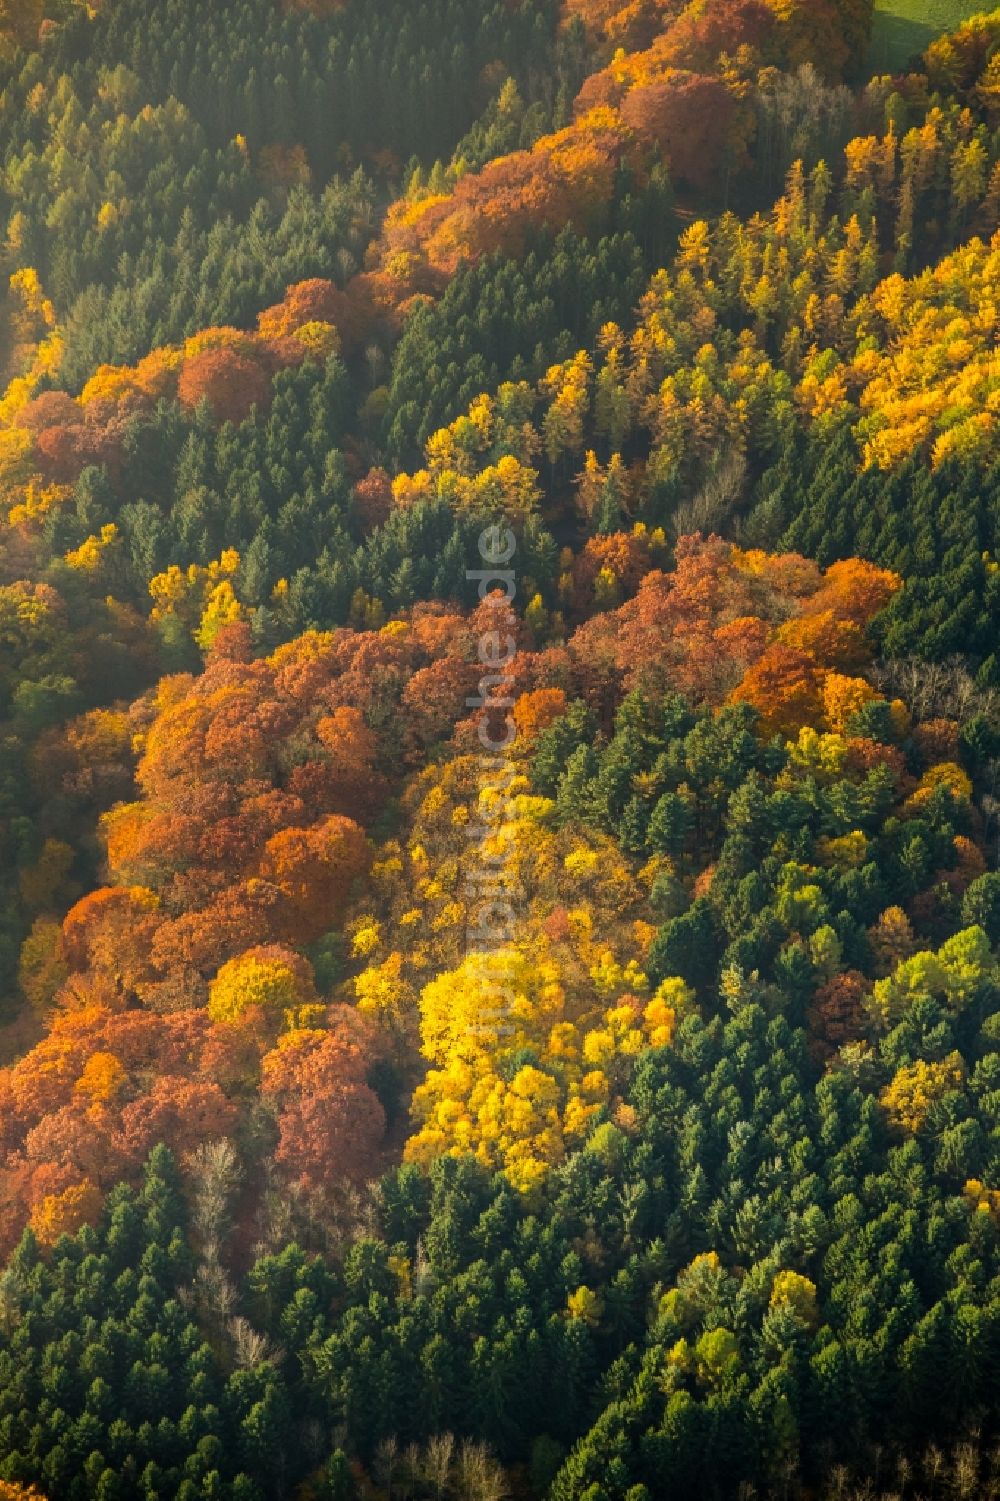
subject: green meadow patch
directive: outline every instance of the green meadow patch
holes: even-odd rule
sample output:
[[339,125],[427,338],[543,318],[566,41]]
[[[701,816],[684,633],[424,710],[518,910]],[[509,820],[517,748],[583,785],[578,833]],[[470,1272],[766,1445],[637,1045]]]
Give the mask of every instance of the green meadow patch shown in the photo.
[[875,16],[869,62],[874,73],[895,72],[903,69],[913,56],[922,52],[935,37],[956,27],[971,16],[991,7],[972,0],[876,0]]

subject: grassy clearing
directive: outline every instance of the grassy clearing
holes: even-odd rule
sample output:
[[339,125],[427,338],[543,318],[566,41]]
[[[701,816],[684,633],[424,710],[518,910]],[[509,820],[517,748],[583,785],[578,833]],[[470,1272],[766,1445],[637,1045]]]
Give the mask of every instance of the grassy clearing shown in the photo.
[[929,42],[944,31],[952,30],[971,15],[994,8],[990,0],[876,0],[875,18],[869,60],[873,72],[893,72],[901,70],[913,55],[922,52]]

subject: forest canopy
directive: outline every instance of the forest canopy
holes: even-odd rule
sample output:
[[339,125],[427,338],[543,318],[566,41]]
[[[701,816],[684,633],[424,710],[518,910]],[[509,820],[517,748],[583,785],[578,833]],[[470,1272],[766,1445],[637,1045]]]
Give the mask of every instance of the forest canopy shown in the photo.
[[1000,1452],[1000,405],[1000,14],[968,7],[881,73],[871,0],[224,0],[9,1],[0,24],[0,1501],[848,1501],[996,1495]]

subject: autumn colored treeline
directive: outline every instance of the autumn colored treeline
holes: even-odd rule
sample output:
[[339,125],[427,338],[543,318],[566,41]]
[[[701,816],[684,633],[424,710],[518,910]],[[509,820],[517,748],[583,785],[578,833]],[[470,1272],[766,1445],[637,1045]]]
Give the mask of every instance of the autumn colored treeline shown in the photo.
[[[868,77],[866,0],[667,0],[420,4],[117,3],[13,8],[1,21],[0,619],[0,1501],[502,1501],[604,1501],[876,1494],[992,1495],[999,1367],[1000,676],[995,639],[1000,547],[995,289],[1000,258],[1000,12],[972,17],[894,77]],[[517,916],[499,947],[469,946],[485,868]],[[513,601],[472,577],[487,526],[511,540]],[[499,762],[483,764],[479,699],[514,736]]]
[[[117,731],[99,711],[39,745],[48,773],[71,782],[103,728],[104,754],[117,752],[124,778],[135,750],[139,801],[114,805],[101,822],[110,884],[80,899],[59,925],[41,916],[21,954],[20,982],[37,1011],[65,1010],[48,1041],[11,1071],[4,1115],[9,1237],[17,1238],[20,1195],[57,1239],[64,1203],[73,1226],[97,1189],[118,1181],[130,1160],[136,1170],[155,1141],[211,1139],[233,1122],[220,1051],[237,1043],[236,1080],[252,1035],[265,1050],[279,1037],[284,1069],[292,1064],[292,1037],[302,1031],[303,1067],[331,1034],[307,1025],[326,1019],[310,965],[297,955],[341,926],[351,889],[372,863],[362,828],[379,814],[400,761],[419,765],[430,749],[461,729],[477,679],[476,642],[490,623],[490,605],[482,605],[477,621],[426,607],[375,632],[310,635],[253,664],[245,625],[222,626],[204,676],[170,678]],[[642,664],[697,704],[729,696],[756,706],[764,724],[791,733],[814,719],[838,729],[873,695],[865,680],[844,671],[865,661],[863,626],[899,585],[895,577],[856,565],[837,565],[822,588],[817,570],[790,558],[788,595],[754,587],[764,556],[728,563],[721,547],[691,547],[673,578],[649,572],[632,603],[575,631],[565,647],[519,658],[515,718],[531,738],[580,690],[608,713],[617,695],[640,685]],[[356,980],[358,1010],[414,1037],[420,972],[446,970],[447,940],[464,935],[467,912],[449,892],[461,885],[456,868],[426,920],[418,905],[393,913],[390,931],[409,929],[408,954],[393,951]],[[350,1134],[339,1152],[331,1135],[333,1107],[309,1091],[325,1145],[295,1147],[315,1158],[325,1181],[363,1170],[367,1157]],[[585,949],[584,966],[609,965],[609,998],[644,955],[639,932],[628,926],[623,952]],[[131,1028],[137,1006],[153,1014],[140,1028],[144,1082],[134,1081],[112,1041],[118,1015]],[[446,1001],[446,976],[436,979],[452,1040],[438,1042],[440,1062],[450,1060],[461,1037],[476,1035],[462,1008],[475,1006],[475,988],[465,981],[463,1006]],[[643,898],[623,869],[602,906],[601,938]],[[582,557],[595,578],[629,551],[626,537],[589,544]],[[380,857],[379,881],[397,869],[405,898],[441,881]],[[181,1019],[192,1051],[179,1076],[169,1062]],[[802,626],[774,625],[804,588],[809,600]],[[59,877],[55,847],[43,851],[36,882]],[[718,594],[722,617],[692,607],[706,587]],[[419,943],[425,924],[441,936],[432,959]],[[668,1002],[660,996],[651,1012],[669,1037]],[[566,871],[591,869],[583,851],[565,856]],[[594,662],[614,663],[611,681],[593,680]],[[576,1100],[577,1131],[598,1107]],[[380,945],[381,922],[372,917],[370,947]],[[449,807],[450,825],[460,843],[463,825]],[[259,1078],[266,1082],[276,1066],[264,1057]],[[714,658],[702,643],[711,631],[718,638]],[[354,931],[354,949],[366,955],[369,943]],[[638,576],[643,550],[633,545],[632,568]],[[197,1041],[205,1022],[222,1023]]]
[[[829,1369],[854,1401],[877,1380],[898,1442],[956,1431],[972,1402],[988,1403],[995,1347],[988,1286],[964,1267],[996,1252],[991,1095],[1000,879],[988,869],[987,799],[1000,733],[995,704],[948,673],[915,716],[893,687],[871,682],[866,627],[901,582],[868,564],[817,565],[691,538],[670,572],[645,571],[628,603],[594,615],[558,646],[538,647],[525,625],[509,683],[519,735],[511,785],[482,782],[466,703],[490,604],[475,618],[424,606],[376,631],[315,635],[252,663],[245,626],[224,626],[203,674],[169,679],[130,712],[138,797],[103,820],[110,884],[33,934],[23,979],[51,1015],[45,1040],[2,1076],[8,1224],[32,1214],[6,1286],[21,1358],[62,1396],[45,1434],[29,1431],[6,1392],[11,1474],[59,1480],[98,1409],[86,1377],[71,1377],[53,1341],[88,1339],[127,1406],[91,1483],[111,1469],[143,1495],[188,1432],[233,1435],[186,1463],[192,1485],[232,1485],[232,1496],[278,1494],[312,1451],[295,1436],[310,1417],[347,1422],[351,1451],[330,1457],[323,1484],[351,1484],[359,1459],[375,1478],[448,1427],[525,1468],[555,1495],[583,1496],[631,1428],[663,1435],[623,1472],[652,1496],[668,1482],[686,1494],[753,1475],[766,1487],[791,1463],[860,1462],[879,1435],[862,1405],[851,1440],[830,1442]],[[185,1327],[148,1295],[127,1313],[131,1358],[112,1327],[83,1334],[53,1305],[43,1325],[18,1322],[28,1286],[44,1286],[50,1260],[81,1277],[115,1224],[117,1266],[146,1235],[156,1276],[178,1287],[198,1267],[205,1418],[180,1418],[187,1380],[144,1352],[147,1338],[164,1356]],[[514,991],[515,1030],[492,1036],[487,973],[463,945],[467,825],[479,818],[525,908],[517,949],[499,957]],[[357,1212],[347,1186],[387,1162],[404,1081],[417,1081],[405,1166],[385,1180],[340,1272],[283,1245],[289,1232],[343,1234]],[[117,1180],[136,1182],[153,1142],[167,1142],[183,1162],[193,1237],[187,1250],[180,1207],[143,1222]],[[957,1406],[941,1404],[938,1382],[960,1308],[981,1374]],[[614,1360],[622,1397],[591,1420],[590,1371]],[[251,1241],[262,1258],[237,1294],[218,1256]],[[404,764],[414,766],[392,834],[377,833],[383,799]],[[936,1204],[948,1210],[930,1249],[904,1225]],[[588,543],[592,567],[630,550],[620,534]],[[217,1419],[209,1395],[234,1360],[233,1384]],[[707,1433],[725,1433],[727,1459],[706,1469]],[[858,1217],[880,1204],[884,1228],[865,1238]],[[898,1320],[904,1294],[920,1312],[916,1329]],[[153,1184],[174,1182],[158,1157]]]

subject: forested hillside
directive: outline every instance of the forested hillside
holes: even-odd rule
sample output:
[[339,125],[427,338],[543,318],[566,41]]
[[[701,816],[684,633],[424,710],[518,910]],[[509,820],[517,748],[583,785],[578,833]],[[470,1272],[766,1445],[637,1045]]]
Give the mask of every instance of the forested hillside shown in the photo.
[[871,0],[108,0],[7,0],[0,21],[0,1501],[890,1501],[1000,1495],[1000,14],[965,10],[883,74]]

